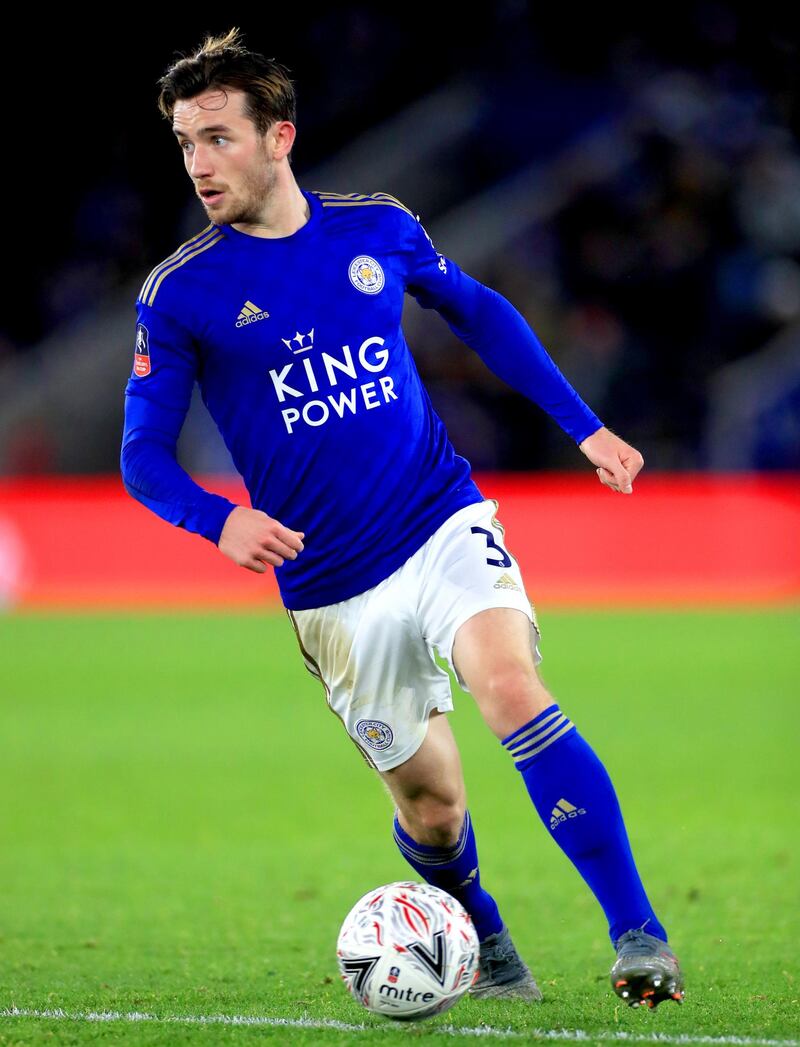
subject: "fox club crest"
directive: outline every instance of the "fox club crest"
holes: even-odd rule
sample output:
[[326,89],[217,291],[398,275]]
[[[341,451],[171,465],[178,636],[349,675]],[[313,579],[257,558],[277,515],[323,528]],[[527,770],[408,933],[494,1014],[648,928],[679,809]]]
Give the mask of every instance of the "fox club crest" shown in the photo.
[[384,750],[391,746],[393,739],[393,732],[389,725],[381,721],[375,720],[360,720],[356,725],[357,734],[367,745],[376,750]]
[[349,278],[354,287],[367,294],[377,294],[383,289],[385,282],[385,274],[379,263],[370,256],[362,255],[353,259],[349,267]]

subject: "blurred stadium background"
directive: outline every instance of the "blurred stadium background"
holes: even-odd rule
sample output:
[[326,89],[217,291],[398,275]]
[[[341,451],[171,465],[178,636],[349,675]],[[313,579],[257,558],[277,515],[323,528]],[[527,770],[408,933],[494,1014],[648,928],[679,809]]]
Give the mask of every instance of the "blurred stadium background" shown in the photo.
[[[800,68],[796,12],[765,4],[572,5],[503,0],[487,5],[327,5],[182,13],[137,11],[104,29],[100,48],[75,8],[8,38],[5,227],[6,258],[0,315],[0,610],[0,879],[1,1007],[306,1016],[361,1021],[336,981],[331,947],[340,919],[363,889],[410,873],[391,845],[388,807],[304,668],[273,579],[238,569],[203,540],[164,523],[124,493],[118,469],[125,385],[132,366],[136,293],[151,268],[206,224],[168,127],[156,110],[156,80],[176,55],[237,24],[249,45],[288,65],[299,95],[293,170],[303,189],[392,193],[419,215],[440,251],[516,304],[585,401],[646,459],[631,499],[603,489],[573,442],[536,406],[495,378],[437,315],[407,298],[403,326],[434,405],[502,520],[542,623],[546,676],[603,755],[619,788],[641,866],[688,962],[692,1008],[658,1009],[658,1027],[678,1033],[797,1035],[797,688],[800,660]],[[550,1008],[534,1019],[552,1028],[606,1029],[611,1021],[607,939],[592,898],[537,829],[510,848],[531,809],[470,703],[462,699],[453,714],[481,835],[482,866],[502,897],[520,947],[543,971]],[[209,489],[247,499],[217,431],[197,398],[180,437],[180,463]],[[531,1024],[526,1015],[463,1005],[458,1021]],[[147,1037],[140,1026],[131,1043],[184,1043],[173,1028]],[[613,1023],[636,1030],[639,1012],[616,1012]],[[57,1020],[36,1028],[66,1043]],[[32,1032],[20,1017],[13,1043]],[[303,1043],[330,1042],[318,1029]]]
[[[638,506],[661,472],[729,477],[790,476],[800,465],[800,103],[796,25],[777,7],[701,2],[632,18],[629,11],[582,9],[577,27],[570,9],[509,0],[484,6],[476,18],[432,16],[422,4],[379,10],[366,5],[309,6],[304,16],[163,19],[148,33],[121,31],[96,49],[73,22],[55,26],[12,59],[23,72],[27,144],[12,177],[22,202],[7,205],[3,219],[9,256],[0,321],[0,580],[6,604],[96,598],[110,558],[101,553],[104,536],[134,560],[137,533],[151,555],[187,557],[195,570],[221,571],[202,543],[172,531],[121,494],[118,463],[124,384],[131,367],[135,293],[150,268],[206,223],[166,124],[155,110],[156,79],[176,54],[194,48],[205,33],[240,24],[250,45],[285,62],[297,84],[299,111],[293,170],[302,186],[340,192],[388,190],[419,214],[441,251],[517,305],[578,391],[608,425],[642,450],[647,464],[626,522],[641,534]],[[545,413],[491,374],[437,316],[407,299],[404,325],[421,372],[457,449],[477,471],[540,476],[575,470],[590,487],[584,458]],[[733,541],[740,557],[758,555],[759,513],[782,513],[782,547],[789,559],[762,588],[797,592],[796,509],[787,483],[749,506],[750,531]],[[227,451],[201,404],[195,401],[180,440],[180,460],[192,474],[237,488]],[[93,527],[94,514],[113,513],[118,527]],[[238,591],[248,587],[232,567],[221,575]],[[709,523],[702,511],[690,523]]]

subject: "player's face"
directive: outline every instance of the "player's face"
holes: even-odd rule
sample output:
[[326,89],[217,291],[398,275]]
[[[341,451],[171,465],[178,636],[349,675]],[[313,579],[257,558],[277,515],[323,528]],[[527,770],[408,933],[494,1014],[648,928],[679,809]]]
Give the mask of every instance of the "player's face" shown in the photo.
[[246,95],[241,90],[227,89],[210,89],[191,99],[176,101],[173,113],[173,129],[184,157],[184,164],[210,220],[216,224],[257,223],[276,182],[276,162],[269,153],[269,134],[260,137],[251,119],[242,114]]

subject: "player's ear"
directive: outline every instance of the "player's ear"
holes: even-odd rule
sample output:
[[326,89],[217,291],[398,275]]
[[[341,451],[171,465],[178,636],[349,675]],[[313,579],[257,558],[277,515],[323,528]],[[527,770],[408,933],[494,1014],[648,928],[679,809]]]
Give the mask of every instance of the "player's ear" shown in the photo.
[[293,146],[296,136],[296,126],[290,121],[285,120],[275,122],[267,132],[267,146],[275,159],[281,159],[289,154]]

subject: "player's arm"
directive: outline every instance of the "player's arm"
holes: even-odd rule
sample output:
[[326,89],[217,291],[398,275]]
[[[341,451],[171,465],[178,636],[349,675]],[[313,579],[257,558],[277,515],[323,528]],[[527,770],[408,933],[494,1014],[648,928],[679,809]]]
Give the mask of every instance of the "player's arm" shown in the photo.
[[236,504],[199,486],[176,461],[177,441],[189,407],[197,369],[196,350],[189,332],[171,316],[137,301],[138,314],[136,360],[125,390],[124,426],[120,459],[123,482],[127,492],[164,520],[205,537],[239,565],[261,573],[284,562],[284,558],[295,558],[302,545],[302,533],[292,531],[263,512]]
[[418,217],[407,215],[403,220],[405,231],[406,289],[423,307],[436,309],[458,337],[478,354],[496,375],[544,409],[576,443],[597,469],[599,480],[614,490],[631,493],[633,480],[644,463],[640,453],[608,430],[566,379],[523,316],[504,296],[469,276],[456,263],[438,253]]

